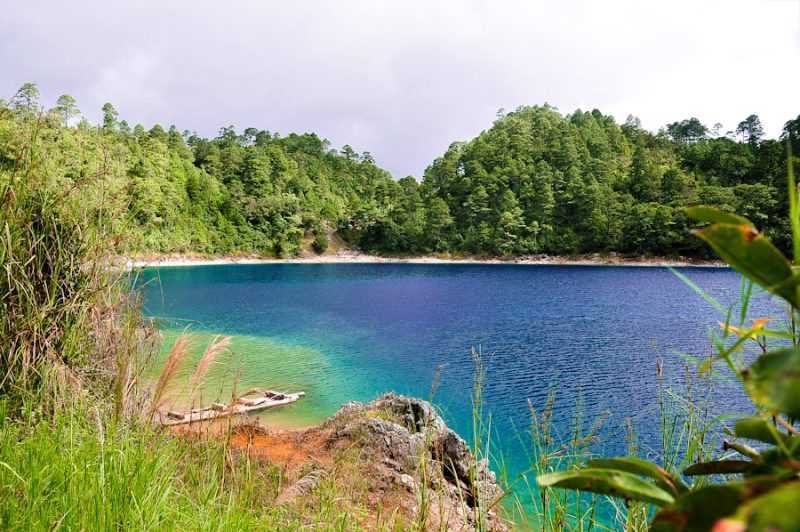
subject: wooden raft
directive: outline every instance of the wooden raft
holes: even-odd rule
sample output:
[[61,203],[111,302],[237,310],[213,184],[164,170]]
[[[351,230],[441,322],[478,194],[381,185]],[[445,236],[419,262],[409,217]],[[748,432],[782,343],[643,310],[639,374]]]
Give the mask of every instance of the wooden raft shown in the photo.
[[240,415],[281,406],[295,402],[305,395],[305,392],[286,393],[269,390],[264,391],[258,390],[253,390],[241,396],[229,405],[214,403],[208,407],[182,412],[169,411],[165,413],[160,413],[160,421],[162,425],[169,426],[206,421],[236,415]]

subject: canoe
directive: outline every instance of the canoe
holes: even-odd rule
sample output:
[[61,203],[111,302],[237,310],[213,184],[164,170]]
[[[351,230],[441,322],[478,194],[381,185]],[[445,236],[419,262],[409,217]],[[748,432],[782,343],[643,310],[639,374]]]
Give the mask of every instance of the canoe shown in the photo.
[[165,413],[160,413],[160,423],[165,426],[171,426],[190,423],[207,421],[234,415],[240,415],[277,407],[292,403],[304,396],[305,392],[286,393],[269,390],[253,390],[241,396],[229,405],[214,403],[208,407],[182,412],[169,411]]

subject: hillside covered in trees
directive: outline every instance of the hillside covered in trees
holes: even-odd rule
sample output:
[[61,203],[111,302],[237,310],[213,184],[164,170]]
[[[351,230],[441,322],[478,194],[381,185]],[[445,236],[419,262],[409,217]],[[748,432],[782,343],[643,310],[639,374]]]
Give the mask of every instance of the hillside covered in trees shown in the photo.
[[[689,234],[691,225],[681,208],[698,203],[714,205],[746,215],[784,247],[789,243],[786,222],[786,143],[764,139],[759,119],[754,114],[725,136],[707,128],[695,118],[670,124],[657,135],[646,131],[633,116],[621,125],[598,111],[574,113],[564,116],[549,106],[525,107],[498,117],[492,127],[471,141],[455,143],[429,166],[419,187],[412,179],[400,180],[406,191],[399,208],[370,227],[362,241],[365,247],[384,251],[403,250],[412,252],[445,251],[506,255],[537,253],[564,254],[617,251],[628,254],[685,255],[696,256],[705,253],[701,244]],[[786,123],[784,136],[792,140],[796,152],[800,147],[800,117]]]
[[[65,94],[51,110],[42,109],[35,84],[25,84],[9,102],[0,101],[0,165],[10,170],[22,156],[47,160],[48,178],[66,186],[104,174],[113,185],[86,201],[115,202],[120,214],[108,223],[124,224],[128,238],[121,244],[124,252],[252,253],[281,256],[296,255],[307,241],[318,253],[328,248],[327,232],[334,230],[351,245],[371,253],[398,254],[448,253],[485,255],[572,254],[615,251],[630,254],[705,256],[706,250],[689,233],[690,223],[681,208],[696,203],[715,205],[746,215],[781,246],[786,247],[789,230],[781,216],[786,210],[786,140],[800,153],[800,116],[786,123],[781,140],[765,139],[758,116],[746,117],[733,132],[722,134],[718,125],[711,130],[694,118],[676,122],[655,134],[643,129],[634,117],[622,124],[596,110],[563,115],[550,106],[523,107],[498,117],[492,127],[469,142],[456,142],[427,168],[420,183],[411,176],[397,180],[377,166],[369,152],[359,154],[346,144],[340,151],[314,134],[282,136],[265,130],[222,128],[217,138],[207,139],[175,127],[129,125],[109,103],[104,106],[102,124],[94,125],[81,117],[75,99]],[[38,136],[40,154],[27,153],[14,143],[21,131]]]
[[[263,130],[247,129],[238,135],[232,127],[223,128],[217,138],[206,139],[157,124],[149,129],[122,121],[111,104],[104,105],[102,123],[96,126],[81,118],[74,98],[62,95],[54,108],[45,111],[40,108],[36,86],[27,83],[8,104],[0,101],[0,164],[12,169],[18,157],[35,156],[47,162],[48,178],[65,184],[94,179],[99,173],[108,177],[109,189],[104,191],[102,201],[115,201],[121,215],[111,222],[127,227],[123,251],[230,253],[237,252],[285,256],[297,253],[305,235],[314,238],[313,246],[321,251],[328,245],[323,224],[358,226],[358,221],[382,210],[399,186],[387,172],[377,167],[368,152],[358,156],[348,145],[338,151],[314,134],[280,136]],[[39,153],[26,155],[13,139],[39,137]],[[20,129],[31,130],[25,135],[17,135]]]

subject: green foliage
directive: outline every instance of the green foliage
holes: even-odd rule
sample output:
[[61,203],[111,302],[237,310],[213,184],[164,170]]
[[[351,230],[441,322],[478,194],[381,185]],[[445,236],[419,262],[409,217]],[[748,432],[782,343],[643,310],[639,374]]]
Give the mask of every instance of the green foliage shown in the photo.
[[738,437],[776,445],[779,439],[785,444],[789,438],[775,431],[769,422],[762,418],[758,417],[751,417],[738,420],[735,424],[735,433]]
[[681,479],[671,474],[664,469],[652,463],[636,457],[631,456],[618,458],[596,459],[589,461],[588,466],[594,468],[603,468],[627,472],[651,478],[655,481],[657,485],[675,497],[688,490]]
[[[720,459],[695,463],[684,470],[683,475],[701,479],[688,488],[669,490],[670,486],[682,486],[679,472],[672,473],[634,457],[615,458],[591,461],[584,467],[540,476],[537,481],[544,488],[557,487],[587,491],[651,503],[661,508],[651,522],[651,530],[708,530],[712,528],[744,530],[795,530],[799,519],[800,495],[797,463],[800,458],[800,434],[794,421],[800,418],[800,356],[795,324],[800,307],[794,266],[745,218],[707,207],[695,207],[687,212],[693,219],[708,225],[695,233],[704,240],[727,262],[747,279],[783,299],[788,305],[793,326],[789,334],[784,335],[765,329],[766,320],[759,320],[747,329],[723,324],[725,336],[735,338],[732,344],[717,342],[719,354],[699,366],[701,372],[708,371],[715,361],[724,360],[740,381],[759,415],[737,420],[733,432],[734,440],[724,442],[725,455]],[[794,180],[790,166],[789,184],[790,216],[796,244],[800,237]],[[736,360],[731,356],[747,342],[755,342],[763,353],[748,366],[743,358]],[[770,335],[791,339],[792,346],[769,350],[766,340]],[[707,482],[706,477],[726,479],[733,475],[736,479],[720,482]],[[748,289],[742,312],[742,322],[746,316]]]
[[[760,139],[755,121],[752,127],[755,134],[742,143],[726,137],[713,138],[696,117],[668,125],[666,133],[653,134],[644,130],[633,120],[621,126],[598,111],[561,114],[549,106],[523,107],[499,117],[492,127],[467,143],[455,143],[427,168],[421,187],[424,205],[430,210],[434,198],[444,201],[453,220],[448,232],[448,252],[496,255],[516,255],[530,253],[566,254],[614,251],[631,254],[707,256],[705,250],[690,237],[684,207],[700,202],[740,212],[751,218],[763,231],[780,236],[777,240],[783,247],[786,231],[775,208],[786,202],[782,177],[786,161],[776,141]],[[426,246],[412,245],[403,251],[425,250]]]
[[318,227],[320,228],[315,229],[314,239],[312,243],[312,247],[315,252],[319,254],[324,253],[328,249],[329,245],[329,240],[325,231],[324,228]]
[[643,501],[661,505],[671,504],[676,500],[670,493],[650,482],[643,480],[638,476],[620,469],[605,469],[588,467],[577,471],[563,471],[538,476],[537,481],[543,488],[552,487],[566,488],[582,491],[588,491],[599,494],[619,496],[630,499]]
[[[45,530],[56,528],[71,530],[145,529],[152,530],[185,529],[204,529],[213,521],[218,529],[253,528],[271,512],[265,507],[258,516],[245,510],[248,485],[247,473],[241,465],[230,472],[242,478],[237,484],[222,485],[223,471],[227,466],[223,447],[210,444],[189,446],[151,432],[147,428],[107,425],[99,416],[95,422],[91,413],[74,412],[28,428],[8,418],[0,424],[0,500],[0,528],[7,530]],[[260,481],[258,489],[274,496],[273,482],[268,478],[253,478],[250,482]]]
[[753,281],[794,304],[798,303],[796,288],[796,283],[793,279],[794,275],[789,262],[771,242],[761,234],[749,222],[745,224],[716,223],[696,232],[696,235],[706,241],[722,259]]
[[752,530],[794,530],[800,522],[800,505],[797,504],[800,499],[800,485],[793,483],[783,485],[756,499],[743,506],[737,514],[740,521],[746,521]]
[[[45,384],[57,386],[60,381],[69,380],[71,368],[85,363],[98,346],[93,327],[105,312],[123,312],[104,298],[116,289],[118,278],[104,266],[104,261],[113,250],[114,232],[109,221],[116,214],[114,202],[97,200],[107,189],[108,183],[104,175],[76,176],[69,187],[58,181],[60,176],[48,175],[47,151],[33,122],[25,122],[20,129],[8,128],[9,122],[0,118],[0,135],[7,153],[16,155],[0,159],[0,264],[4,273],[0,278],[0,394],[16,406],[26,397],[39,391]],[[60,399],[59,390],[51,388],[44,396],[43,404],[49,406]],[[48,378],[48,373],[55,373],[55,378]],[[80,188],[85,194],[75,193]]]
[[734,515],[742,503],[764,491],[774,487],[774,482],[754,482],[750,483],[738,481],[728,483],[711,485],[693,490],[677,500],[674,504],[667,506],[656,515],[651,524],[651,531],[656,532],[695,531],[710,531],[721,520]]
[[800,349],[784,349],[764,354],[743,373],[745,389],[754,402],[773,412],[781,412],[794,419],[800,419],[800,354]]
[[[126,234],[118,252],[131,253],[157,252],[250,253],[281,256],[299,253],[306,231],[316,231],[315,249],[325,250],[325,237],[315,227],[332,227],[350,235],[352,245],[383,222],[397,200],[403,196],[401,185],[376,165],[369,154],[359,156],[349,148],[340,154],[314,134],[284,136],[250,128],[240,134],[231,127],[221,129],[219,136],[211,140],[155,125],[149,131],[139,125],[131,129],[109,102],[103,106],[101,127],[94,127],[83,121],[71,127],[71,120],[79,114],[75,99],[68,95],[61,96],[52,112],[44,113],[39,107],[37,86],[27,83],[12,100],[10,107],[0,109],[0,160],[8,171],[20,160],[20,143],[35,130],[38,151],[50,183],[64,188],[102,174],[108,187],[104,201],[122,207],[112,222]],[[86,194],[86,187],[75,187],[75,195]],[[97,196],[82,200],[99,201]]]
[[[173,127],[128,125],[110,102],[103,105],[100,127],[73,120],[80,115],[75,98],[64,94],[47,114],[41,110],[37,86],[26,83],[0,114],[0,130],[19,138],[23,132],[37,127],[42,150],[48,153],[50,177],[64,184],[104,172],[116,186],[109,197],[127,207],[115,223],[127,231],[122,253],[235,253],[290,256],[303,251],[304,236],[320,225],[335,230],[348,244],[372,253],[408,255],[430,253],[495,255],[604,253],[709,256],[688,233],[689,223],[683,209],[699,202],[746,215],[785,252],[790,241],[787,226],[778,214],[789,204],[783,174],[787,157],[779,142],[762,138],[755,115],[740,123],[742,141],[713,135],[695,118],[673,123],[657,135],[643,130],[634,118],[621,125],[597,110],[563,115],[550,106],[521,107],[499,117],[490,128],[468,142],[456,142],[427,168],[420,183],[410,176],[396,181],[366,152],[360,155],[347,145],[338,151],[314,134],[279,134],[253,128],[239,132],[232,126],[222,128],[217,137],[208,139]],[[16,159],[15,147],[0,135],[0,161]],[[797,144],[797,120],[787,122],[783,137]],[[321,235],[314,249],[324,248]]]
[[[115,423],[94,408],[74,407],[48,420],[18,419],[0,415],[0,529],[12,531],[79,530],[297,530],[358,530],[368,512],[367,501],[355,497],[351,505],[343,501],[343,489],[332,482],[322,482],[313,494],[292,504],[274,505],[275,498],[290,480],[276,467],[247,453],[233,453],[225,438],[176,438],[140,423]],[[406,525],[402,516],[387,513],[370,523],[376,530],[403,530]]]

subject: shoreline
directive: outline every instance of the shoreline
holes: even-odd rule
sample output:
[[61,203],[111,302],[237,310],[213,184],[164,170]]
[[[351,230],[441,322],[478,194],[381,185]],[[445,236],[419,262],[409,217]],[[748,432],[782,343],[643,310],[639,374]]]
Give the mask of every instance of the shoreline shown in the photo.
[[386,257],[349,252],[331,254],[299,256],[285,259],[250,255],[225,255],[163,254],[119,257],[120,261],[125,270],[155,267],[184,267],[193,266],[277,264],[418,264],[423,265],[440,264],[444,265],[451,264],[536,265],[571,266],[614,266],[647,267],[718,268],[727,268],[726,264],[720,261],[693,260],[686,258],[646,257],[623,257],[618,255],[555,256],[540,255],[504,258],[457,257],[420,256],[412,257]]

